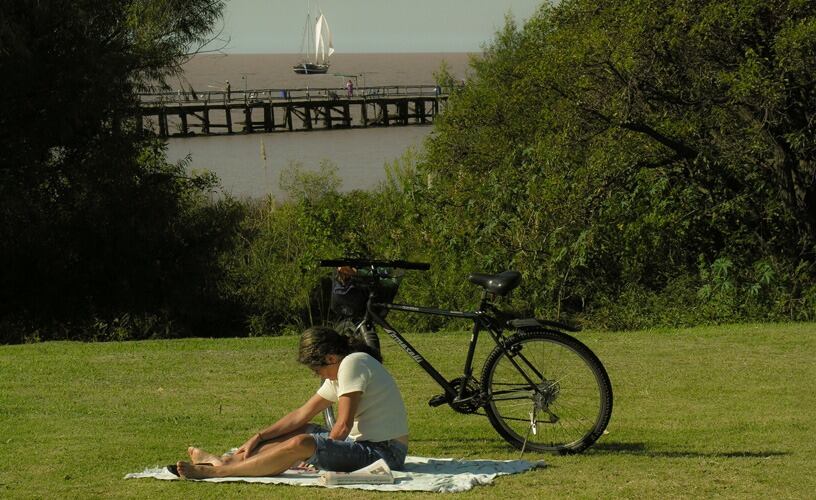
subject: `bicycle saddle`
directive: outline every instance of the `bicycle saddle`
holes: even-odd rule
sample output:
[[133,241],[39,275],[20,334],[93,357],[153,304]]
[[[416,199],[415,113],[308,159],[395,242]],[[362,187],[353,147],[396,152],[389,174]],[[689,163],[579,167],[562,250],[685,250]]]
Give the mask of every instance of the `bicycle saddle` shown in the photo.
[[500,296],[504,296],[519,285],[521,281],[521,274],[516,271],[507,271],[494,275],[479,273],[473,273],[468,276],[468,280],[472,283],[482,287],[488,292],[493,293]]

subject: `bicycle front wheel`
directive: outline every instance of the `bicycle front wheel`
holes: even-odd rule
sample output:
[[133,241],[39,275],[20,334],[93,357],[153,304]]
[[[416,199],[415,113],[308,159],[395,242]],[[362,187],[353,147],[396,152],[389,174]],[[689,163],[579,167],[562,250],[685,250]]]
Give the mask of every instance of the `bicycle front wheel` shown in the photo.
[[610,419],[612,408],[612,387],[604,367],[591,350],[575,338],[556,331],[540,330],[516,333],[509,338],[504,347],[497,347],[486,360],[482,376],[483,389],[488,398],[485,408],[489,420],[498,433],[513,446],[521,449],[563,453],[580,452],[595,442],[603,433]]

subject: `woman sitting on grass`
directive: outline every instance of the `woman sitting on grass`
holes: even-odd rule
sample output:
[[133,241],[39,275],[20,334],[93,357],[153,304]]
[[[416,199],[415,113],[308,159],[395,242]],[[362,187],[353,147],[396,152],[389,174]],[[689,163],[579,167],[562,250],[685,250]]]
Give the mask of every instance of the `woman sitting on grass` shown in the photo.
[[[219,457],[194,447],[187,449],[192,462],[179,461],[177,465],[179,475],[184,478],[196,479],[216,477],[274,476],[305,461],[321,469],[348,472],[364,467],[382,458],[393,469],[402,469],[408,448],[407,414],[400,393],[393,378],[382,365],[380,356],[363,343],[340,335],[330,328],[314,327],[305,331],[300,338],[298,360],[325,380],[317,392],[303,405],[247,440],[235,453]],[[330,405],[337,402],[337,421],[329,432],[309,422]]]

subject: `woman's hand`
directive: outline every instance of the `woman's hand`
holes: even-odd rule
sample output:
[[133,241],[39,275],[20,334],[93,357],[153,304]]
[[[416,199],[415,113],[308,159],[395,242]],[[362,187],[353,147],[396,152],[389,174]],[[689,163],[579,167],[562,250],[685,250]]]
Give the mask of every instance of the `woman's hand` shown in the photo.
[[262,441],[260,433],[254,435],[241,446],[236,453],[244,453],[244,459],[250,458],[254,452],[257,447]]
[[357,271],[356,268],[348,266],[344,266],[336,268],[338,281],[342,284],[347,284],[350,279],[355,275]]

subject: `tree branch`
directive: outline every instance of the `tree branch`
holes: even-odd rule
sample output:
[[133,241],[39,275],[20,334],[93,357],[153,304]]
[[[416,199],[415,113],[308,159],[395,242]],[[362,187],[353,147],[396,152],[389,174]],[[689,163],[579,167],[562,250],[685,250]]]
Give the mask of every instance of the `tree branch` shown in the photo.
[[643,123],[627,122],[619,123],[619,127],[644,134],[674,151],[683,158],[693,160],[699,155],[698,151],[678,141],[664,135],[653,128]]

